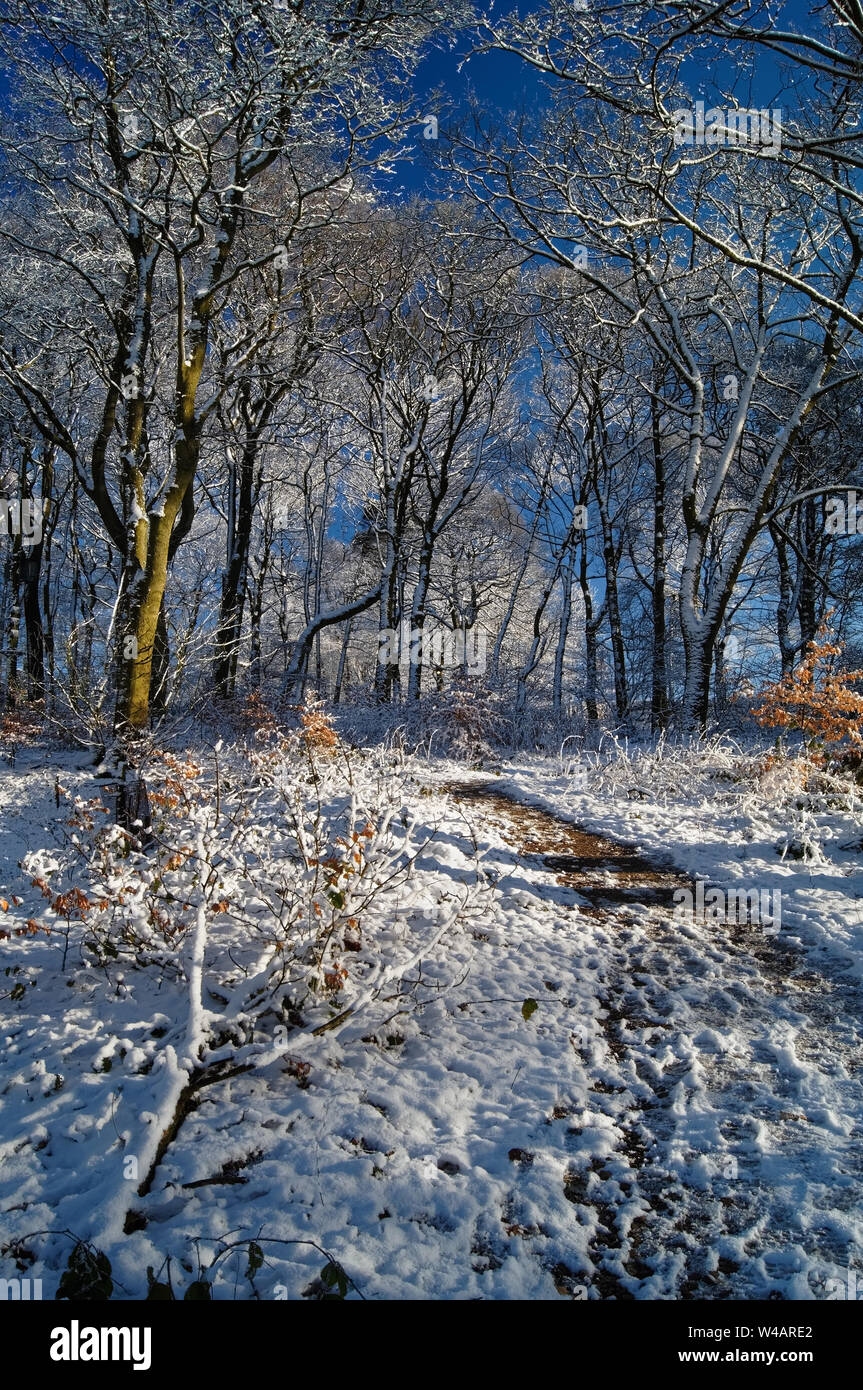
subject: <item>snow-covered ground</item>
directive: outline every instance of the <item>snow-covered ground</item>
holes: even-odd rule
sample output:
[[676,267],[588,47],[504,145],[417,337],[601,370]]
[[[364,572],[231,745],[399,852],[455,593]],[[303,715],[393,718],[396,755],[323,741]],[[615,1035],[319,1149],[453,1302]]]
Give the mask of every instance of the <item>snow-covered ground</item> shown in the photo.
[[[507,764],[498,776],[435,760],[399,767],[397,784],[421,850],[409,876],[395,879],[369,907],[363,950],[343,958],[359,979],[344,1020],[333,1002],[289,1031],[283,1051],[266,1047],[266,1015],[233,1041],[218,1023],[231,1015],[229,958],[248,979],[246,928],[223,921],[206,940],[198,1005],[169,959],[120,951],[117,959],[82,954],[79,931],[14,935],[28,921],[49,921],[35,877],[48,875],[53,890],[86,884],[68,832],[69,797],[55,807],[55,777],[72,797],[96,798],[93,772],[70,755],[32,755],[0,770],[0,924],[1,1065],[0,1084],[0,1276],[30,1275],[52,1298],[76,1239],[109,1256],[116,1299],[145,1297],[148,1267],[180,1297],[201,1277],[217,1299],[315,1296],[330,1258],[349,1276],[348,1295],[375,1299],[834,1298],[849,1270],[863,1267],[863,1095],[861,1091],[863,826],[853,798],[813,801],[767,775],[751,786],[755,761],[633,760],[590,770],[536,757]],[[781,923],[730,924],[672,913],[671,891],[699,877],[709,886],[781,891]],[[149,1193],[135,1192],[154,1153],[183,1079],[184,1052],[206,1032],[213,1057],[250,1062],[251,1069],[204,1086],[155,1165]],[[655,892],[610,851],[583,876],[569,822],[641,849],[661,865]],[[195,908],[178,900],[187,975],[195,970]],[[267,833],[277,846],[285,831],[275,812]],[[372,942],[389,975],[364,956]],[[220,814],[229,822],[229,779]]]

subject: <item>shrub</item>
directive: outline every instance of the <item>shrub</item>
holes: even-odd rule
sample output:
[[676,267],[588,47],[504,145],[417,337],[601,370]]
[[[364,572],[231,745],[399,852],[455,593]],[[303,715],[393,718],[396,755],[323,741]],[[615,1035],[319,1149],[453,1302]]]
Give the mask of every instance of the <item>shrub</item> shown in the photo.
[[808,648],[805,658],[793,673],[787,674],[761,692],[759,705],[753,709],[754,716],[762,726],[798,732],[804,736],[810,754],[816,762],[823,762],[826,753],[834,752],[846,741],[856,749],[863,747],[863,694],[850,687],[863,680],[863,671],[837,669],[836,662],[844,646],[832,640],[833,631],[828,625],[829,613]]

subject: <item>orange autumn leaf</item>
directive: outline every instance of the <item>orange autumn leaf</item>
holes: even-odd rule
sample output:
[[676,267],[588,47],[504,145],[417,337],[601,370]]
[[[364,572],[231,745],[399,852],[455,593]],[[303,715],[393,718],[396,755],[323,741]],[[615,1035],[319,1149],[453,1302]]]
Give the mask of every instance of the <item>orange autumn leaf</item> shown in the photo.
[[829,613],[819,628],[816,639],[809,644],[806,655],[796,669],[762,690],[759,705],[753,709],[753,715],[762,726],[799,731],[814,745],[836,745],[845,740],[856,746],[863,746],[863,693],[850,688],[863,680],[863,671],[835,669],[834,662],[844,648],[829,640],[833,631],[828,626]]

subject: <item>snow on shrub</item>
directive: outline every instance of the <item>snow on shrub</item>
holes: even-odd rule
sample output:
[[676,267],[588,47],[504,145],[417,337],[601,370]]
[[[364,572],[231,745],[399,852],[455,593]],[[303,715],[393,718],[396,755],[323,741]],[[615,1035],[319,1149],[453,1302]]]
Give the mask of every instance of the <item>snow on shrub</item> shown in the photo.
[[[69,855],[63,866],[36,853],[23,863],[47,903],[37,927],[61,932],[92,963],[154,967],[186,988],[196,980],[219,1010],[199,1009],[200,1034],[192,1049],[199,1064],[216,1037],[251,1048],[264,1019],[270,1039],[276,1026],[320,1028],[370,1002],[377,985],[414,959],[418,944],[403,914],[391,910],[433,830],[418,838],[416,820],[406,812],[403,785],[380,754],[351,752],[341,743],[321,709],[305,709],[298,729],[285,732],[270,713],[261,719],[247,746],[224,754],[217,744],[213,771],[205,773],[202,759],[166,751],[152,755],[147,769],[154,841],[150,854],[138,853],[131,835],[113,823],[101,799],[74,798],[68,825]],[[462,900],[453,898],[436,916],[456,915]]]
[[[339,741],[322,711],[306,709],[297,729],[286,731],[267,713],[243,748],[214,747],[212,772],[201,759],[168,751],[151,754],[147,768],[154,835],[149,853],[140,852],[133,834],[112,823],[100,799],[73,798],[66,855],[36,852],[22,862],[45,901],[42,924],[63,940],[63,960],[101,966],[118,990],[134,989],[133,970],[154,971],[172,1022],[161,1037],[153,1068],[158,1099],[150,1112],[127,1119],[139,1199],[149,1194],[164,1157],[202,1087],[277,1062],[300,1086],[307,1084],[317,1036],[330,1038],[361,1014],[360,1032],[364,1038],[412,1009],[424,984],[420,962],[426,963],[468,902],[472,888],[445,889],[430,912],[406,914],[399,898],[435,831],[432,823],[421,830],[406,808],[405,786],[382,753],[352,753]],[[122,1178],[100,1207],[99,1245],[141,1226],[127,1182]]]

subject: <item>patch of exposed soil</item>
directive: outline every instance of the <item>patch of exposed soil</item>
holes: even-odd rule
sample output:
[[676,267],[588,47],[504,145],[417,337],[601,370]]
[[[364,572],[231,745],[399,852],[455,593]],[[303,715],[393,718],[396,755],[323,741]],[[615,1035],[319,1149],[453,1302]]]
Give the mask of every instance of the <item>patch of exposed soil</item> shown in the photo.
[[557,882],[572,888],[588,901],[593,908],[602,910],[630,903],[672,908],[674,890],[692,887],[691,881],[677,871],[647,858],[633,846],[614,841],[564,821],[541,809],[518,802],[490,787],[489,783],[450,784],[446,790],[463,802],[480,804],[496,818],[504,837],[524,857],[539,858],[544,867],[555,873]]

